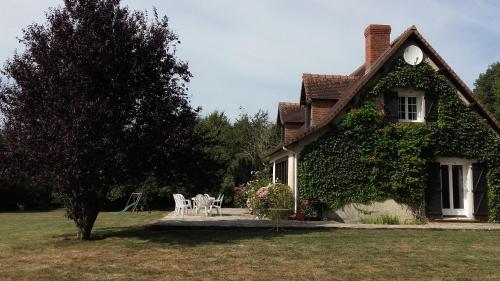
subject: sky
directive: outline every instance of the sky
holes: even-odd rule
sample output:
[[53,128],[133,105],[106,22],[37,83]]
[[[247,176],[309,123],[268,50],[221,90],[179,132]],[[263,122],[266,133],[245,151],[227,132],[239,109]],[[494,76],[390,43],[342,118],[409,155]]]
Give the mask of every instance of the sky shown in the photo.
[[[171,28],[179,35],[181,43],[178,47],[178,58],[188,62],[194,76],[188,88],[192,105],[202,107],[202,114],[207,114],[215,110],[224,111],[233,120],[239,116],[241,109],[252,114],[261,109],[269,112],[271,119],[275,120],[278,101],[299,102],[302,73],[335,74],[347,75],[364,62],[364,28],[371,23],[392,25],[391,39],[395,38],[411,25],[415,25],[419,31],[472,90],[476,78],[492,63],[500,60],[500,1],[383,1],[283,0],[122,0],[123,4],[134,10],[152,11],[155,6],[160,16],[168,16]],[[13,55],[15,49],[22,50],[16,38],[20,36],[23,28],[34,22],[44,23],[47,8],[62,5],[63,0],[3,0],[0,12],[0,64]]]

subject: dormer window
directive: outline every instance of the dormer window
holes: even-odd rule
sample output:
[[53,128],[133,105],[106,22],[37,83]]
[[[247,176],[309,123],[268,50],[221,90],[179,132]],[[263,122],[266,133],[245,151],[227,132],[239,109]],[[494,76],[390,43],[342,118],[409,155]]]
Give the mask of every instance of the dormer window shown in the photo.
[[404,91],[398,91],[398,118],[400,122],[424,122],[424,92],[410,91],[406,90]]

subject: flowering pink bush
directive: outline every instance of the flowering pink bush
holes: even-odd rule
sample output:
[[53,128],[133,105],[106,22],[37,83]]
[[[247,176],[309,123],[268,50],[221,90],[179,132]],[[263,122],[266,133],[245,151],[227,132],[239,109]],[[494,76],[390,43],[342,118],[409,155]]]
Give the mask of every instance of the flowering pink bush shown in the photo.
[[[291,189],[289,186],[281,184],[273,184],[271,183],[267,185],[259,188],[253,194],[249,194],[246,204],[252,213],[257,215],[261,217],[267,217],[272,214],[269,212],[269,208],[282,209],[293,209],[293,197]],[[285,217],[289,214],[284,213]]]
[[261,199],[265,199],[268,195],[269,191],[269,187],[272,185],[270,183],[269,185],[262,187],[256,192],[257,197]]
[[254,200],[253,199],[255,198],[250,197],[248,199],[247,197],[246,204],[247,208],[251,211],[253,211],[254,204]]
[[253,212],[258,209],[261,209],[264,202],[266,202],[269,194],[269,189],[272,184],[268,184],[267,186],[261,187],[255,191],[251,194],[249,194],[249,196],[246,202],[246,206]]

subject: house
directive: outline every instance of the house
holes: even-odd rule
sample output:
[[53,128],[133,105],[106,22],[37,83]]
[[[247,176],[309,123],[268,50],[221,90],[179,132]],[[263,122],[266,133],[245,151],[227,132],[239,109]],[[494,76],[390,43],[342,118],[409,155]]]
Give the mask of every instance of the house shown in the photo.
[[[458,110],[466,115],[461,123],[474,122],[469,127],[481,128],[485,138],[492,139],[487,144],[494,143],[498,147],[499,124],[452,69],[421,35],[414,25],[409,28],[391,42],[390,37],[391,29],[390,25],[379,25],[371,24],[365,30],[365,59],[361,66],[348,75],[303,74],[299,101],[295,103],[281,102],[278,106],[277,124],[281,129],[281,144],[267,154],[267,158],[273,166],[273,180],[287,184],[293,189],[296,211],[304,193],[310,194],[315,184],[305,193],[300,172],[305,170],[303,178],[327,177],[336,175],[337,171],[333,169],[319,170],[312,165],[299,169],[306,148],[319,141],[327,135],[331,138],[336,138],[335,131],[347,115],[362,104],[364,100],[371,99],[381,104],[383,117],[391,125],[404,127],[419,126],[433,131],[433,136],[440,145],[428,156],[419,155],[426,164],[426,172],[421,172],[426,181],[422,196],[423,204],[416,206],[424,209],[426,216],[430,218],[460,218],[469,220],[490,218],[490,221],[497,221],[500,214],[499,205],[500,187],[487,187],[487,182],[499,182],[498,178],[487,181],[486,176],[497,177],[500,173],[488,173],[488,169],[499,169],[500,164],[496,152],[478,151],[486,148],[486,143],[480,147],[467,143],[468,139],[480,137],[476,131],[473,137],[460,137],[454,136],[457,132],[453,110]],[[400,68],[417,73],[433,73],[421,83],[415,82],[408,83],[408,79],[420,79],[420,77],[406,78],[390,87],[396,65],[402,62],[407,65]],[[456,99],[459,104],[447,107],[444,90],[448,94],[451,88],[454,92],[446,98]],[[368,94],[382,90],[378,95],[367,99]],[[444,138],[450,138],[448,147]],[[307,148],[308,154],[315,149]],[[377,160],[374,153],[371,160]],[[492,209],[496,214],[488,214]],[[442,76],[446,83],[440,82]],[[477,143],[484,141],[478,138]],[[493,190],[495,194],[489,194]]]

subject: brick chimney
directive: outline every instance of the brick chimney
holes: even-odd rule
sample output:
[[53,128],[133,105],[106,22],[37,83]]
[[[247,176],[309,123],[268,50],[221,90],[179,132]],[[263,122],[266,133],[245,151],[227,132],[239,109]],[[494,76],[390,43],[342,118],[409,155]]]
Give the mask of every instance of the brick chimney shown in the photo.
[[371,25],[367,26],[364,32],[365,40],[365,69],[369,69],[373,63],[390,45],[390,38],[391,26],[389,25],[369,24]]

